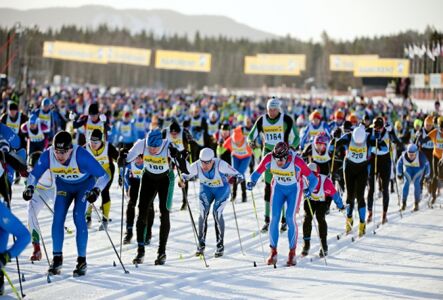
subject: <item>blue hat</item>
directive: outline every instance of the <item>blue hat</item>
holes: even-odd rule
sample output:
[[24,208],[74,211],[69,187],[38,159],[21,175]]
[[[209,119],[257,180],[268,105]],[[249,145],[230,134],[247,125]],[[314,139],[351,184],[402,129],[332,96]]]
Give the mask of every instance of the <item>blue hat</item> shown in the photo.
[[51,105],[52,103],[51,99],[47,98],[46,98],[44,99],[43,99],[42,103],[42,107],[45,107]]
[[150,131],[148,135],[147,143],[149,147],[160,147],[163,141],[161,132],[157,129],[153,129],[155,130]]
[[33,125],[37,123],[38,118],[37,114],[33,114],[31,115],[29,120],[31,125]]
[[407,148],[407,152],[410,153],[416,153],[418,150],[418,146],[417,148],[416,144],[409,144]]

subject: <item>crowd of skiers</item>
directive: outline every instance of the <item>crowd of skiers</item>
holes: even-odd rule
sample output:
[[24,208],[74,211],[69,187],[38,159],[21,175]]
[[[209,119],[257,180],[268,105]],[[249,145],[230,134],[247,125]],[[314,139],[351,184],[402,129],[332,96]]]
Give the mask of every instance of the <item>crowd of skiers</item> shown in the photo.
[[[143,264],[146,246],[150,243],[155,212],[153,201],[157,196],[160,215],[159,242],[155,264],[165,264],[173,194],[178,187],[182,190],[182,211],[188,208],[187,198],[189,181],[200,182],[199,199],[200,214],[196,226],[197,243],[196,256],[204,255],[209,212],[212,205],[216,234],[216,258],[224,255],[224,224],[223,211],[228,201],[236,201],[239,187],[242,202],[250,201],[247,190],[252,194],[264,172],[264,222],[260,232],[269,233],[270,252],[267,263],[276,264],[279,233],[288,231],[289,252],[286,265],[295,265],[298,233],[297,217],[301,204],[304,212],[302,224],[303,243],[301,255],[308,255],[311,242],[312,223],[317,221],[321,243],[320,257],[328,255],[328,232],[327,219],[332,201],[343,214],[344,234],[354,231],[354,208],[357,201],[358,225],[356,230],[360,237],[366,233],[366,224],[379,221],[374,218],[374,203],[379,193],[382,200],[381,224],[388,222],[387,214],[393,191],[397,193],[400,211],[406,210],[410,185],[415,186],[413,210],[418,211],[425,187],[430,206],[437,200],[439,182],[443,177],[443,120],[437,100],[434,112],[422,113],[407,99],[397,106],[388,99],[376,100],[352,97],[348,100],[191,95],[178,92],[163,93],[141,92],[109,94],[94,90],[52,92],[46,89],[32,95],[29,108],[19,109],[19,103],[7,99],[3,101],[5,111],[0,120],[0,142],[1,166],[0,193],[4,201],[0,206],[0,267],[4,267],[10,258],[17,256],[31,239],[33,247],[32,261],[42,260],[41,234],[38,222],[39,213],[46,206],[53,211],[52,236],[52,260],[48,272],[52,275],[60,274],[63,263],[63,245],[66,215],[72,203],[78,256],[74,276],[83,276],[86,272],[88,230],[92,225],[92,213],[98,213],[101,219],[99,230],[107,231],[111,204],[110,190],[114,176],[129,198],[126,209],[124,243],[131,243],[135,232],[137,251],[133,263]],[[28,202],[28,230],[10,213],[12,189],[22,176],[27,177],[22,198]],[[17,239],[11,248],[7,248],[9,233]],[[403,185],[402,190],[395,191],[398,179]],[[94,203],[101,197],[100,210]],[[0,282],[3,286],[3,273]]]

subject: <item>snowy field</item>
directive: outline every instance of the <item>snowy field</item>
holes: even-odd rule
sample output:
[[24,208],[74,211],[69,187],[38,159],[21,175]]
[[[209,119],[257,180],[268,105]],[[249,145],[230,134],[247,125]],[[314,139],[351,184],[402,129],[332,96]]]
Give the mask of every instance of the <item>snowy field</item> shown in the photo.
[[[167,250],[167,260],[164,266],[154,266],[157,251],[159,214],[157,207],[152,244],[146,248],[145,262],[137,268],[131,263],[136,251],[136,243],[123,246],[122,260],[131,274],[124,274],[105,233],[97,230],[99,223],[97,217],[93,218],[93,227],[90,231],[87,256],[88,274],[80,278],[72,278],[72,272],[76,263],[75,234],[65,234],[63,275],[54,277],[53,283],[47,283],[46,274],[48,267],[45,259],[32,265],[28,259],[32,252],[31,245],[20,255],[20,265],[26,281],[23,283],[26,299],[145,299],[151,298],[190,299],[204,298],[215,299],[275,299],[282,298],[367,299],[372,298],[443,299],[443,210],[439,205],[443,199],[438,199],[438,205],[431,210],[423,200],[419,212],[411,213],[412,199],[408,201],[408,208],[401,219],[398,210],[396,194],[392,194],[388,224],[380,227],[374,236],[372,224],[368,225],[366,236],[353,242],[350,235],[337,240],[336,235],[344,231],[345,217],[334,208],[327,218],[329,227],[327,267],[324,260],[318,258],[319,246],[318,237],[313,227],[310,257],[298,259],[297,267],[284,267],[288,251],[286,233],[281,235],[279,245],[279,261],[276,269],[264,264],[256,222],[250,195],[246,204],[237,199],[236,208],[245,255],[241,253],[236,230],[232,206],[229,202],[225,209],[225,256],[214,259],[215,241],[214,222],[211,214],[209,219],[206,255],[209,267],[205,267],[202,260],[194,256],[195,244],[188,212],[179,210],[181,203],[181,191],[176,187],[171,218],[171,229]],[[117,189],[115,184],[112,190],[111,222],[109,229],[112,238],[118,249],[120,244],[121,191]],[[26,221],[26,202],[21,199],[22,184],[14,186],[13,209],[22,221]],[[47,209],[43,209],[39,219],[48,249],[52,253],[50,230],[52,219]],[[260,226],[263,222],[263,185],[261,182],[253,192],[258,207]],[[189,197],[195,220],[198,216],[195,190],[191,182]],[[303,214],[302,208],[297,218],[299,233],[297,255],[301,253],[302,243],[301,223]],[[19,285],[14,260],[6,268],[18,289]],[[375,214],[376,222],[380,221],[380,198],[376,202]],[[74,229],[71,206],[66,225]],[[6,298],[13,299],[14,295],[6,282]],[[267,233],[263,237],[266,256],[269,250]],[[354,225],[354,235],[358,229]]]

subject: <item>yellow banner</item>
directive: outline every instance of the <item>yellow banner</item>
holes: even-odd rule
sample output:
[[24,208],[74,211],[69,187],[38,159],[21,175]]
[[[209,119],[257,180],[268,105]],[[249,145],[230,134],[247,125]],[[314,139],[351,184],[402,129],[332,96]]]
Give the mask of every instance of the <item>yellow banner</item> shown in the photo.
[[354,71],[354,66],[356,62],[357,61],[361,60],[376,59],[380,57],[377,55],[330,55],[329,58],[329,65],[330,71]]
[[266,57],[272,59],[272,58],[288,60],[289,61],[295,61],[300,71],[305,71],[306,69],[306,55],[302,54],[266,54],[260,53],[255,56],[260,57]]
[[149,49],[134,48],[126,47],[108,46],[108,63],[117,63],[137,65],[146,66],[150,65],[151,54],[151,50]]
[[360,60],[356,62],[354,70],[354,76],[357,77],[409,77],[409,59],[397,59],[381,58],[383,59],[378,59]]
[[175,51],[161,50],[157,50],[155,60],[155,67],[158,69],[162,69],[179,70],[186,71],[207,72],[211,72],[211,54],[207,53],[189,52]]
[[45,40],[43,50],[43,57],[66,60],[75,61],[94,63],[103,64],[107,64],[107,47],[105,46],[92,45],[76,43],[56,41],[52,42],[46,41]]
[[287,76],[296,76],[300,75],[300,68],[298,62],[283,56],[281,57],[271,56],[265,55],[267,56],[245,56],[244,63],[244,73],[247,74],[264,75]]

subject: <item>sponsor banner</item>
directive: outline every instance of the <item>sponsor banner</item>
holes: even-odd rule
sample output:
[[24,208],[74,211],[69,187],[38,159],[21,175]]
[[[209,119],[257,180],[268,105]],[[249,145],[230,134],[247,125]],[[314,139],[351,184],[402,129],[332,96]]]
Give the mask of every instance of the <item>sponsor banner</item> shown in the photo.
[[381,58],[379,59],[373,59],[357,60],[354,67],[354,77],[393,77],[395,78],[400,77],[409,77],[409,59],[399,59]]
[[355,62],[359,60],[376,59],[378,58],[378,55],[330,55],[329,58],[329,67],[330,71],[350,71],[350,72],[354,71]]
[[108,56],[108,62],[110,63],[133,64],[131,65],[150,66],[151,54],[151,50],[149,49],[135,48],[125,47],[111,46],[107,46],[108,52],[107,51]]
[[264,75],[285,76],[296,76],[300,75],[300,67],[297,61],[284,56],[280,57],[265,55],[267,56],[245,56],[244,63],[244,74]]
[[161,50],[157,50],[155,60],[155,68],[160,69],[180,70],[185,71],[207,72],[211,72],[211,54],[207,53],[189,52],[175,51]]
[[305,71],[306,69],[306,55],[302,54],[264,54],[260,53],[255,56],[260,57],[264,57],[270,59],[274,58],[279,59],[285,59],[289,61],[295,61],[300,71]]
[[107,64],[107,46],[102,46],[69,42],[53,41],[54,42],[46,41],[45,40],[43,50],[43,57],[65,60],[85,62],[92,63],[103,64]]

